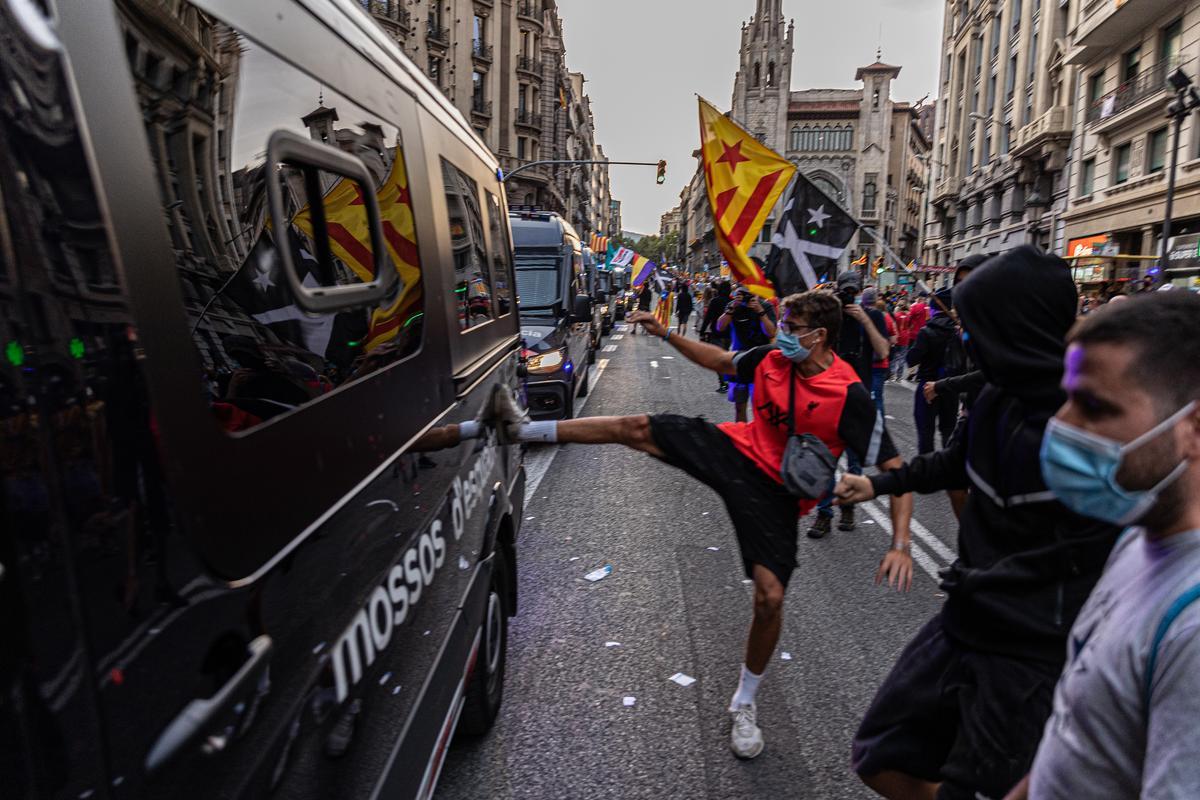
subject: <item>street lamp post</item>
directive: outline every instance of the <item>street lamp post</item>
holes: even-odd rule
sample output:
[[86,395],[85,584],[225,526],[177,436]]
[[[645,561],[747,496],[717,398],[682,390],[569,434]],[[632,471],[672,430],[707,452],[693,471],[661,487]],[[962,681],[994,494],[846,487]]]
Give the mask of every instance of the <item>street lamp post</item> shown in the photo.
[[1176,98],[1168,105],[1167,116],[1175,122],[1171,150],[1171,159],[1168,176],[1168,182],[1159,266],[1161,280],[1166,278],[1165,272],[1168,266],[1169,243],[1173,221],[1173,203],[1182,126],[1187,115],[1200,106],[1200,96],[1188,75],[1180,67],[1167,79],[1176,93]]

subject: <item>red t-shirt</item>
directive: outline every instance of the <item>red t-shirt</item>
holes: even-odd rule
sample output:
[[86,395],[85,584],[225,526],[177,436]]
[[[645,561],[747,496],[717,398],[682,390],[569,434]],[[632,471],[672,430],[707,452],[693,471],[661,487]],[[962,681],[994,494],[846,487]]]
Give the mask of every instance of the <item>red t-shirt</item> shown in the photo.
[[897,337],[899,346],[907,346],[911,343],[910,332],[910,324],[908,312],[899,312],[893,315],[897,325]]
[[[848,446],[857,453],[865,466],[876,466],[895,457],[897,453],[872,400],[852,366],[837,356],[829,368],[810,378],[803,377],[774,345],[739,352],[734,359],[738,382],[755,383],[753,420],[746,423],[730,422],[718,426],[740,451],[777,482],[782,483],[780,468],[788,437],[789,377],[796,375],[795,409],[797,414],[796,433],[814,433],[838,458]],[[815,501],[801,501],[801,512],[805,513],[816,505]]]
[[[892,314],[883,311],[889,340],[894,337],[898,339],[898,328]],[[877,359],[872,362],[874,368],[886,369],[889,365],[889,358],[886,357],[881,359]]]
[[928,307],[925,303],[919,302],[914,304],[910,308],[910,317],[909,315],[911,336],[914,341],[916,336],[929,320],[929,312]]

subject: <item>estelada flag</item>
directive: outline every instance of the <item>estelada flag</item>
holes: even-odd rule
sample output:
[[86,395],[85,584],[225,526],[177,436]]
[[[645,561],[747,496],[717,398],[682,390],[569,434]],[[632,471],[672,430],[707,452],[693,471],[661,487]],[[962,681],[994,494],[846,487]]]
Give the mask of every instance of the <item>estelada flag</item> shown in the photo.
[[794,165],[759,142],[750,134],[701,97],[699,105],[702,151],[707,190],[713,217],[717,243],[736,280],[764,299],[776,297],[774,288],[761,269],[748,255],[748,249],[755,241],[768,216],[796,171]]

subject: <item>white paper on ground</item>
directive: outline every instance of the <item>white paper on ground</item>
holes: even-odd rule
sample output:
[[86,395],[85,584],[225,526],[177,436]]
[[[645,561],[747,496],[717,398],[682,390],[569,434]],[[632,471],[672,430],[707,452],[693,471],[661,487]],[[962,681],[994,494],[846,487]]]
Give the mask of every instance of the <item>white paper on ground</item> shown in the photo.
[[706,549],[713,552],[717,552],[721,549],[719,547],[711,546]]
[[605,647],[609,648],[614,647],[619,647],[622,645],[618,642],[614,641],[609,641],[605,643]]
[[636,702],[636,698],[633,696],[626,696],[623,700],[624,706],[629,707],[634,706]]
[[686,688],[696,682],[696,679],[683,673],[677,673],[668,680],[670,680]]
[[584,576],[586,581],[595,582],[603,579],[612,573],[612,566],[606,566],[604,567],[593,571]]
[[781,660],[788,661],[792,660],[792,655],[788,652],[783,652],[781,655]]

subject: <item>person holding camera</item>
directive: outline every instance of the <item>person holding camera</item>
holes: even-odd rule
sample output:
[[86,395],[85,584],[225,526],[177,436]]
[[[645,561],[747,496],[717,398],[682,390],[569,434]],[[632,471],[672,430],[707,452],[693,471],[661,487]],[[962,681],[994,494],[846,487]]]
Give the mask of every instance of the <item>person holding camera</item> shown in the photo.
[[[903,464],[858,374],[832,351],[846,318],[837,299],[831,293],[812,291],[785,298],[775,344],[736,353],[676,335],[651,314],[637,311],[629,322],[642,325],[647,334],[658,336],[694,363],[720,374],[735,374],[740,382],[758,384],[760,412],[750,422],[714,424],[702,418],[664,414],[583,418],[558,422],[528,422],[510,415],[503,428],[512,441],[545,443],[622,444],[682,470],[718,492],[734,525],[746,576],[754,582],[754,609],[740,679],[729,708],[732,719],[731,748],[739,758],[754,758],[764,749],[763,735],[756,721],[756,692],[781,632],[783,597],[795,567],[798,523],[833,476],[837,457],[848,448],[863,462],[894,470]],[[877,570],[876,580],[907,592],[912,580],[909,528],[912,497],[892,497],[893,542]]]
[[[856,270],[839,275],[837,282],[837,296],[841,303],[844,319],[835,347],[836,354],[851,366],[868,391],[872,384],[873,368],[875,360],[888,358],[891,346],[886,321],[882,313],[873,308],[865,308],[856,301],[863,290],[862,278]],[[833,482],[818,505],[816,518],[807,533],[808,538],[821,539],[831,532],[833,513]],[[838,529],[842,531],[852,531],[856,524],[855,508],[852,504],[841,507]],[[849,474],[862,475],[862,466],[852,450],[847,456]]]
[[[776,336],[776,325],[772,306],[764,304],[745,287],[739,287],[715,325],[717,333],[730,332],[733,351],[742,351],[769,344]],[[739,422],[746,422],[748,418],[747,406],[753,391],[753,382],[745,383],[740,381],[736,379],[729,383],[728,399],[735,404],[735,419]]]

